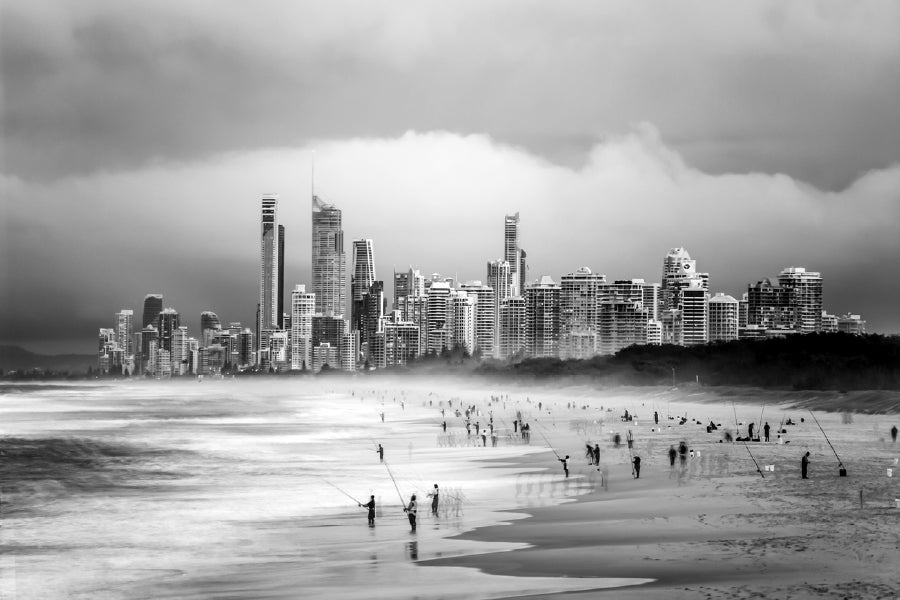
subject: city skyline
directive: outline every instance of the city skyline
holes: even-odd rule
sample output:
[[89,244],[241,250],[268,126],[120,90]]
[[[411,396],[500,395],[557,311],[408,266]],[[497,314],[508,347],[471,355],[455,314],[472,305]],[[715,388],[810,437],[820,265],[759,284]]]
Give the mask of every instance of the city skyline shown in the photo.
[[[94,352],[97,328],[112,328],[114,312],[132,308],[139,315],[145,295],[159,292],[197,336],[202,310],[252,327],[259,290],[259,202],[265,191],[279,194],[279,223],[285,226],[283,306],[297,283],[312,289],[309,166],[316,156],[316,194],[342,211],[344,240],[371,239],[377,248],[374,265],[392,294],[386,274],[410,267],[467,280],[486,280],[485,263],[504,256],[497,228],[505,215],[522,214],[518,245],[527,250],[528,282],[547,274],[555,280],[585,265],[608,279],[659,279],[659,258],[671,247],[685,247],[710,275],[709,291],[739,297],[748,287],[793,265],[823,273],[825,307],[834,314],[862,313],[871,332],[900,333],[900,266],[900,119],[894,105],[900,83],[900,8],[892,3],[727,6],[700,2],[650,10],[633,4],[536,6],[509,4],[392,8],[376,3],[355,7],[347,21],[338,8],[304,4],[248,17],[241,6],[224,4],[214,16],[193,6],[135,5],[126,11],[103,4],[4,3],[2,25],[3,131],[0,341],[47,353]],[[261,28],[286,35],[257,35]]]

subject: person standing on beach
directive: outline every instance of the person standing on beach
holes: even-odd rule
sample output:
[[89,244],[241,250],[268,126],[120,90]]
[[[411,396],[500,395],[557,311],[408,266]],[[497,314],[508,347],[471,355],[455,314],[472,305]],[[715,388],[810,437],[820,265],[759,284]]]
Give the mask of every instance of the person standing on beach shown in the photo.
[[681,441],[678,449],[680,460],[680,464],[682,469],[686,468],[687,462],[687,456],[688,448],[685,441]]
[[765,442],[769,442],[770,427],[768,423],[766,422],[763,428],[764,434],[764,440]]
[[808,467],[810,460],[809,461],[810,452],[806,452],[804,456],[802,457],[801,462],[801,479],[808,479]]
[[753,439],[753,433],[754,425],[755,424],[751,423],[748,426],[748,441],[752,441]]
[[668,455],[670,463],[670,468],[674,468],[676,458],[678,453],[677,452],[674,446],[675,445],[670,445],[670,448],[668,452]]
[[408,517],[411,527],[411,531],[416,531],[416,520],[417,508],[416,495],[412,493],[408,506],[404,508],[404,511],[407,512]]
[[378,444],[378,447],[376,451],[379,454],[380,462],[383,462],[383,457],[384,453],[383,448],[381,444]]
[[432,502],[431,507],[432,511],[432,515],[437,516],[438,512],[439,494],[438,484],[434,483],[434,491],[428,494],[428,496],[432,497]]
[[658,412],[656,411],[654,411],[654,423],[658,425]]
[[568,464],[569,455],[566,455],[565,458],[558,458],[558,460],[562,463],[566,479],[569,475]]
[[633,458],[633,462],[635,474],[635,479],[639,478],[640,474],[640,468],[641,460],[639,456],[636,456]]
[[375,496],[371,495],[369,503],[364,504],[360,504],[360,507],[364,507],[368,509],[368,523],[370,527],[375,525],[375,507],[376,505],[375,500]]
[[593,451],[593,461],[595,466],[599,466],[600,454],[599,444],[595,444]]
[[895,425],[891,428],[891,432],[892,442],[896,443],[898,433],[898,429],[896,425]]

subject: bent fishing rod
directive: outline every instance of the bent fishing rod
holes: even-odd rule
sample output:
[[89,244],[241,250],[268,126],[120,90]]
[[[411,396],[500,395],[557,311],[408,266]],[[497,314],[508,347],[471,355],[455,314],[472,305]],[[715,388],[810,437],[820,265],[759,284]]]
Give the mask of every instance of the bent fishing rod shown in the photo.
[[336,485],[323,478],[319,478],[324,482],[352,500],[359,505],[362,505],[362,503],[343,489]]
[[401,507],[405,508],[406,504],[401,493],[394,477],[386,461],[383,463],[391,479],[398,494],[400,501]]
[[547,445],[556,456],[558,459],[562,460],[560,456],[553,447],[550,443],[543,431],[539,431],[539,432],[545,441]]
[[[760,468],[758,463],[747,445],[746,441],[744,441],[743,444],[754,463],[757,471],[764,480],[765,476]],[[739,428],[739,425],[736,413],[736,409],[733,399],[732,404],[735,418],[736,428]],[[735,434],[739,436],[739,433]]]
[[840,468],[844,468],[842,462],[824,430],[818,421],[815,415],[812,410],[809,410],[810,413],[826,440],[829,446],[832,450],[835,456],[838,461]]

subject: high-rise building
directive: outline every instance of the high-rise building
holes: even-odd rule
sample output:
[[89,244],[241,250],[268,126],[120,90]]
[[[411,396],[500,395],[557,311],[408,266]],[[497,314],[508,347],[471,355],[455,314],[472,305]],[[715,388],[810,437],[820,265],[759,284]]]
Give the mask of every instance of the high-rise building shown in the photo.
[[681,289],[682,326],[683,342],[686,346],[706,344],[708,340],[708,325],[709,321],[708,310],[708,293],[702,281],[694,278],[689,286]]
[[277,222],[277,208],[278,200],[276,195],[267,194],[263,196],[261,204],[260,247],[259,312],[257,325],[259,336],[260,350],[265,349],[263,345],[269,336],[264,336],[262,331],[278,329],[281,316],[279,300],[279,273],[281,246],[279,239],[280,229]]
[[158,321],[160,312],[163,310],[163,294],[147,294],[145,297],[143,306],[142,329],[152,324],[154,327],[158,328]]
[[315,295],[316,303],[316,312],[325,315],[343,316],[346,312],[346,259],[344,249],[341,211],[334,206],[321,201],[319,197],[313,195],[312,200],[312,291]]
[[523,288],[520,284],[520,280],[519,275],[522,271],[521,266],[521,254],[519,238],[520,217],[518,212],[513,215],[506,215],[504,219],[504,250],[503,259],[510,265],[511,295],[516,296],[522,294]]
[[747,294],[747,322],[745,326],[755,327],[766,330],[794,329],[797,324],[797,308],[794,301],[794,290],[789,287],[784,287],[771,279],[767,278],[749,286]]
[[352,246],[353,250],[351,280],[351,317],[350,326],[351,330],[360,330],[362,326],[362,321],[365,310],[365,298],[376,279],[376,274],[374,260],[373,240],[369,239],[353,240]]
[[452,332],[449,327],[450,313],[450,297],[452,289],[449,283],[438,281],[433,281],[427,292],[427,316],[426,327],[427,353],[438,355],[450,348]]
[[823,302],[822,297],[823,280],[820,273],[807,271],[802,267],[786,267],[778,276],[779,285],[793,290],[793,302],[797,312],[797,324],[796,329],[801,333],[813,333],[821,331],[822,326],[821,319]]
[[694,285],[694,280],[700,280],[700,285],[708,291],[709,273],[698,273],[696,269],[696,260],[691,259],[686,249],[682,248],[672,248],[663,260],[662,281],[660,289],[660,301],[662,310],[681,309],[681,290]]
[[389,317],[384,319],[383,333],[385,352],[385,366],[403,366],[414,360],[419,354],[419,328],[415,323],[399,320],[398,310]]
[[155,370],[151,367],[155,360],[155,352],[159,345],[159,333],[157,328],[153,324],[149,324],[141,331],[141,351],[142,361],[138,373],[141,375],[155,375]]
[[186,326],[178,326],[173,332],[170,354],[172,365],[172,375],[183,375],[187,373],[189,368],[190,362],[189,352],[190,348],[188,330]]
[[527,284],[527,273],[528,269],[527,264],[527,254],[525,250],[520,248],[519,253],[518,281],[517,290],[524,290]]
[[410,272],[406,271],[399,272],[394,269],[393,309],[398,309],[399,298],[403,298],[410,295],[410,284],[409,280]]
[[313,294],[306,292],[305,285],[297,284],[292,292],[291,297],[291,370],[306,370],[312,368],[313,328],[313,320],[315,313],[315,298]]
[[452,290],[450,297],[450,302],[448,314],[450,337],[448,348],[463,348],[470,356],[475,350],[475,316],[476,296],[470,296],[465,290]]
[[560,311],[560,286],[553,281],[549,276],[543,276],[536,282],[526,287],[525,293],[526,309],[526,351],[529,357],[559,357]]
[[284,310],[284,290],[285,268],[285,227],[279,223],[278,228],[278,249],[277,266],[278,272],[277,295],[277,306],[276,311],[278,327],[282,329],[290,329],[284,324],[283,319],[285,315]]
[[645,285],[642,279],[618,280],[602,284],[599,291],[598,314],[598,350],[600,354],[609,355],[632,345],[643,345],[647,343],[650,311],[643,305]]
[[427,344],[427,296],[423,295],[417,296],[406,296],[398,298],[397,310],[401,312],[401,319],[406,322],[413,322],[419,329],[419,340],[417,348],[421,356],[426,352]]
[[474,348],[473,352],[478,351],[482,356],[493,357],[495,353],[496,341],[496,325],[497,321],[495,291],[489,286],[483,285],[481,281],[466,282],[460,287],[475,301],[474,312]]
[[838,332],[838,323],[839,319],[837,315],[831,314],[824,310],[822,312],[822,333],[834,333]]
[[133,318],[133,310],[129,309],[123,309],[115,314],[116,323],[115,326],[115,341],[117,345],[123,352],[125,357],[131,357],[135,354],[134,341]]
[[578,269],[574,272],[563,276],[560,283],[560,357],[566,359],[585,359],[597,353],[597,348],[590,346],[588,342],[592,340],[597,341],[598,308],[601,288],[606,281],[605,275],[592,273],[587,266]]
[[180,326],[180,314],[173,308],[165,308],[159,314],[159,339],[159,348],[171,353],[172,351],[172,342],[174,334]]
[[499,345],[498,357],[503,360],[509,360],[519,358],[525,355],[526,349],[526,300],[522,297],[511,297],[500,300],[499,309]]
[[216,313],[211,311],[203,311],[201,314],[201,343],[203,347],[207,347],[212,344],[213,337],[221,330],[221,323]]
[[362,360],[367,360],[371,348],[371,344],[375,338],[381,331],[381,321],[386,311],[386,300],[384,296],[384,282],[379,280],[372,283],[363,297],[361,304],[360,324],[359,333],[361,349],[363,353]]
[[708,336],[709,342],[726,342],[738,339],[739,319],[739,301],[732,296],[717,292],[708,302]]

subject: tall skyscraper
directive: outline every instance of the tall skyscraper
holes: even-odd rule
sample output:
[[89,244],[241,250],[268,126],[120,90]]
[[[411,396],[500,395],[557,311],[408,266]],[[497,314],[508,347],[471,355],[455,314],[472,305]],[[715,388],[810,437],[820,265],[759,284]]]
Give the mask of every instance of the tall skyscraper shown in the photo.
[[644,281],[639,280],[617,280],[611,283],[602,284],[600,292],[598,311],[598,349],[600,354],[609,355],[629,346],[646,344],[648,339],[649,311],[643,306],[644,290]]
[[280,228],[277,223],[277,196],[268,194],[262,197],[261,210],[261,218],[259,300],[258,333],[259,348],[264,349],[263,343],[269,336],[263,335],[263,331],[278,329],[281,316],[278,298],[279,294],[279,274],[281,246],[279,239]]
[[129,309],[124,309],[116,313],[115,337],[115,341],[119,349],[121,349],[126,357],[130,357],[135,354],[134,341],[133,316],[133,310]]
[[701,280],[695,278],[689,286],[681,290],[682,327],[683,343],[688,346],[708,343],[708,293]]
[[525,293],[526,309],[526,351],[530,357],[559,357],[560,297],[561,288],[548,276],[543,276],[539,281],[526,287]]
[[180,314],[173,308],[165,308],[159,314],[159,348],[171,353],[172,351],[173,338],[180,325]]
[[315,296],[311,293],[307,293],[304,285],[297,284],[294,289],[291,296],[291,370],[312,369],[313,330],[313,320],[315,312]]
[[664,259],[663,264],[661,288],[660,290],[662,310],[680,309],[681,299],[681,290],[691,286],[694,280],[700,280],[702,287],[708,290],[709,273],[697,273],[696,260],[692,259],[685,248],[672,248]]
[[794,329],[797,324],[797,308],[794,301],[794,290],[789,287],[783,287],[771,278],[766,278],[748,287],[746,307],[747,313],[745,326],[755,326],[764,330],[779,329]]
[[518,212],[513,215],[506,215],[504,219],[504,250],[503,259],[509,263],[512,292],[511,296],[520,296],[524,288],[520,284],[521,262],[521,253],[519,243],[519,234],[520,218]]
[[359,239],[353,241],[353,248],[351,282],[351,330],[361,330],[365,309],[365,297],[376,279],[374,259],[373,239]]
[[793,301],[796,308],[798,322],[796,327],[800,333],[812,333],[821,331],[822,325],[822,296],[823,280],[820,273],[807,271],[802,267],[789,267],[782,270],[778,277],[779,285],[793,290]]
[[499,310],[499,345],[498,358],[505,360],[515,359],[524,356],[526,349],[526,300],[522,297],[510,297],[500,301]]
[[464,290],[452,290],[450,297],[448,315],[450,339],[447,347],[454,348],[463,348],[470,356],[475,350],[475,310],[477,299],[475,295],[471,295]]
[[450,319],[450,297],[452,290],[448,283],[439,281],[433,281],[427,292],[427,319],[426,323],[427,353],[438,355],[450,347],[451,340]]
[[144,301],[143,308],[142,329],[150,325],[158,328],[158,321],[160,312],[163,310],[163,294],[146,294]]
[[277,298],[277,324],[280,329],[285,329],[286,327],[283,321],[284,313],[284,288],[285,266],[285,226],[278,224],[278,250],[277,267],[278,271]]
[[344,249],[341,211],[334,206],[323,202],[313,194],[312,201],[312,291],[315,295],[317,314],[343,316],[346,312],[346,259]]

